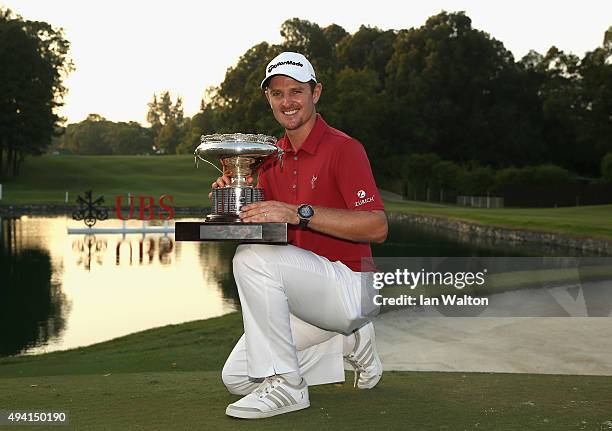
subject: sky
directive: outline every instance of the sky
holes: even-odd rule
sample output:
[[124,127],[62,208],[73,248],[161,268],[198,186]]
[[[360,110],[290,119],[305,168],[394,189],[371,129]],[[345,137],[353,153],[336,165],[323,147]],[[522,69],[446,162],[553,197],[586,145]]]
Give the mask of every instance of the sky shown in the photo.
[[228,68],[234,65],[246,50],[260,42],[280,43],[279,28],[285,20],[296,17],[314,22],[324,27],[334,22],[353,34],[362,24],[386,30],[418,27],[424,24],[427,18],[442,11],[464,11],[472,20],[472,27],[485,31],[500,41],[519,59],[531,49],[544,54],[552,45],[580,56],[602,44],[604,33],[612,24],[612,0],[557,1],[545,0],[538,1],[444,0],[414,1],[311,0],[306,3],[273,0],[267,1],[121,0],[108,0],[101,2],[78,0],[7,0],[0,3],[28,20],[41,20],[64,29],[66,38],[71,42],[70,56],[77,69],[64,81],[69,90],[60,113],[71,123],[82,121],[91,113],[97,113],[113,121],[137,121],[146,126],[147,103],[151,101],[154,94],[167,90],[182,97],[186,115],[191,116],[197,112],[207,87],[220,85]]

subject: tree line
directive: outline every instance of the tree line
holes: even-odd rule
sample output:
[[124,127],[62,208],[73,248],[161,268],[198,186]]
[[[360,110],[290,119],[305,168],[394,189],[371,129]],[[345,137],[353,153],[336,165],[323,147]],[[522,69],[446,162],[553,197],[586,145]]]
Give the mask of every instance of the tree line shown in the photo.
[[473,27],[470,18],[463,13],[442,13],[429,18],[423,26],[395,31],[362,26],[354,35],[335,24],[325,27],[296,18],[283,22],[280,31],[283,41],[277,45],[261,42],[243,54],[235,66],[229,67],[221,85],[209,89],[198,113],[191,118],[184,117],[180,97],[174,104],[167,92],[151,101],[148,119],[152,128],[151,146],[164,153],[190,153],[198,143],[199,136],[206,133],[244,131],[278,135],[282,132],[272,116],[259,85],[266,63],[283,50],[303,52],[313,63],[325,90],[317,108],[330,123],[359,139],[365,146],[378,175],[395,177],[409,176],[410,156],[429,153],[463,167],[480,166],[498,169],[551,164],[584,177],[600,177],[603,157],[612,150],[612,26],[604,35],[603,44],[580,58],[552,47],[544,54],[531,51],[517,62],[502,42]]
[[276,134],[280,133],[259,88],[262,72],[268,60],[283,50],[301,51],[311,59],[324,86],[324,91],[318,109],[331,124],[358,138],[366,148],[375,170],[382,177],[415,177],[410,171],[416,155],[433,154],[441,160],[454,163],[469,171],[478,166],[497,170],[550,164],[584,177],[600,177],[603,157],[612,150],[612,27],[604,34],[602,46],[586,53],[582,59],[552,47],[544,54],[532,51],[517,62],[501,42],[472,26],[470,18],[463,13],[441,13],[429,18],[422,27],[393,31],[362,26],[355,34],[349,34],[336,24],[323,28],[314,23],[298,19],[287,20],[280,29],[284,40],[280,45],[258,44],[246,52],[226,75],[200,113],[192,119],[192,127],[199,127],[201,131],[257,130]]
[[[227,72],[222,83],[207,89],[199,112],[192,117],[185,117],[181,98],[174,99],[169,92],[154,95],[148,107],[148,128],[132,123],[112,123],[94,114],[81,123],[67,125],[56,145],[80,154],[160,154],[191,153],[198,144],[200,135],[209,133],[256,132],[279,136],[283,132],[274,119],[259,86],[267,62],[283,50],[303,52],[311,60],[324,87],[318,109],[329,123],[359,139],[365,146],[378,179],[394,178],[414,188],[423,181],[420,166],[438,166],[429,183],[471,184],[469,178],[491,179],[487,172],[505,170],[509,172],[549,172],[532,178],[562,178],[610,178],[612,145],[612,27],[605,32],[602,44],[580,58],[553,47],[543,54],[532,51],[517,61],[502,42],[475,28],[467,14],[442,12],[431,17],[420,27],[397,30],[385,30],[363,26],[352,35],[336,23],[326,27],[298,18],[288,20],[281,25],[282,42],[278,44],[260,43],[247,50]],[[461,172],[465,181],[452,180],[452,173]],[[509,174],[494,181],[518,177]]]

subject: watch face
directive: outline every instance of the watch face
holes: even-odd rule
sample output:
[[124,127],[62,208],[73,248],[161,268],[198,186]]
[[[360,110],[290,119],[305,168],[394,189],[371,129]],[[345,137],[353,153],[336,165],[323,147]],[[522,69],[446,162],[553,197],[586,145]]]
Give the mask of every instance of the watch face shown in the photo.
[[301,205],[298,209],[298,213],[300,217],[305,218],[309,218],[313,216],[314,212],[313,208],[309,205]]

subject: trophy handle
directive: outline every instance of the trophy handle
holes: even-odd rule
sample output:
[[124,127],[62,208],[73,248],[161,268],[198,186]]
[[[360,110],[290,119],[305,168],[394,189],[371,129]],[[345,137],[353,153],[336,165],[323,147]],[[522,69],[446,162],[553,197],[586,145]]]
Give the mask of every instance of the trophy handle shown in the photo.
[[281,171],[283,167],[284,154],[284,150],[277,145],[275,145],[277,149],[277,155],[276,155],[278,162],[279,160]]
[[200,157],[201,156],[197,155],[193,158],[195,159],[196,167],[197,169],[198,165],[198,159],[203,161],[209,164],[219,171],[223,176],[224,174],[224,172],[218,167],[213,163],[212,163],[205,159]]

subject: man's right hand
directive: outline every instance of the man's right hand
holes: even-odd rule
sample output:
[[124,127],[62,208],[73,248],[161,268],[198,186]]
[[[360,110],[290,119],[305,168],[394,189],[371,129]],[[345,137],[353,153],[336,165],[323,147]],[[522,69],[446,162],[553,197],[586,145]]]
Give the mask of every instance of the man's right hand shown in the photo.
[[[224,175],[220,177],[218,177],[216,181],[212,183],[212,187],[213,189],[227,187],[231,182],[230,178],[228,176]],[[247,180],[247,182],[250,186],[253,182],[253,177],[248,175]],[[208,196],[210,200],[211,198],[212,200],[212,192],[210,192]]]

